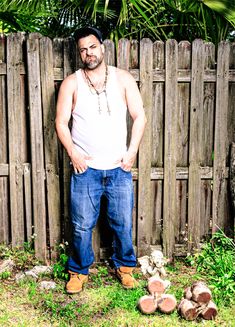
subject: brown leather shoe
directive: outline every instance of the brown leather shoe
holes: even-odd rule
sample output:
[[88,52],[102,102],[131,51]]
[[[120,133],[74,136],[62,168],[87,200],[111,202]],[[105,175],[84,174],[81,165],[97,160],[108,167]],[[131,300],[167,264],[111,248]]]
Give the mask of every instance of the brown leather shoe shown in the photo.
[[83,286],[88,280],[88,275],[79,274],[75,272],[69,271],[70,277],[70,279],[66,285],[66,289],[67,293],[72,294],[78,293],[83,290]]
[[134,267],[127,267],[121,266],[123,267],[119,267],[116,271],[116,274],[118,278],[121,282],[122,286],[127,289],[131,289],[136,287],[139,285],[137,281],[135,279],[132,274],[133,268]]

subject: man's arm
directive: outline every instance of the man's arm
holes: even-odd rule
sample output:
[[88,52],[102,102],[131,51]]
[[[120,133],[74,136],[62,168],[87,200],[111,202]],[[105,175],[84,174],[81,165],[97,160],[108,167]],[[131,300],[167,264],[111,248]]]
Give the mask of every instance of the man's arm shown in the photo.
[[131,116],[133,120],[133,124],[131,134],[131,138],[128,150],[122,159],[121,167],[125,170],[129,171],[132,167],[134,163],[139,146],[143,135],[146,122],[146,118],[144,110],[141,96],[139,90],[135,81],[131,74],[127,72],[123,72],[123,83],[125,87],[125,95],[128,109]]
[[73,103],[73,98],[76,86],[76,78],[74,74],[66,78],[62,83],[59,91],[57,103],[56,116],[55,124],[58,137],[66,150],[70,158],[74,168],[74,171],[77,172],[77,171],[82,172],[86,170],[87,166],[85,160],[91,158],[85,157],[76,150],[73,143],[71,136],[70,130],[68,125],[70,120],[72,111]]

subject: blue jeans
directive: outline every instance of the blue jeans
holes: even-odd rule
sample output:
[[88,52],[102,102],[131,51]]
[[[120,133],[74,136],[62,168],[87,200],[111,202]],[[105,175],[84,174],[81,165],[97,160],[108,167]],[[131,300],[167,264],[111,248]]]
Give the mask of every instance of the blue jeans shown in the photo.
[[126,172],[118,167],[118,168],[107,170],[100,170],[89,168],[84,173],[73,173],[71,179],[70,193],[71,217],[73,229],[73,240],[74,254],[68,259],[68,270],[84,274],[88,274],[90,265],[94,262],[94,253],[92,247],[92,231],[96,224],[99,216],[101,197],[105,196],[107,200],[107,213],[109,225],[113,232],[113,253],[112,258],[115,268],[122,266],[127,266],[132,267],[136,266],[136,258],[133,247],[132,240],[132,220],[133,198],[133,191],[132,176],[130,172]]

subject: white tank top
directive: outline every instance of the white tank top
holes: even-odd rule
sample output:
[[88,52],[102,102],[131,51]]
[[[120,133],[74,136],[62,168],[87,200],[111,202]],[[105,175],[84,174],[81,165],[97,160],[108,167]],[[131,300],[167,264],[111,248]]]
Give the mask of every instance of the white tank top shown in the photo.
[[[115,67],[108,66],[108,76],[106,88],[107,100],[105,93],[103,92],[99,95],[101,112],[99,114],[99,104],[97,94],[92,90],[84,79],[81,68],[76,72],[77,84],[77,99],[75,107],[72,113],[72,128],[71,133],[73,142],[78,151],[83,154],[91,156],[92,159],[86,161],[88,166],[92,168],[104,170],[108,169],[112,169],[120,166],[120,162],[116,164],[116,161],[121,159],[126,151],[126,144],[127,132],[126,117],[127,107],[120,90],[117,79]],[[110,109],[110,115],[108,112],[107,101]]]

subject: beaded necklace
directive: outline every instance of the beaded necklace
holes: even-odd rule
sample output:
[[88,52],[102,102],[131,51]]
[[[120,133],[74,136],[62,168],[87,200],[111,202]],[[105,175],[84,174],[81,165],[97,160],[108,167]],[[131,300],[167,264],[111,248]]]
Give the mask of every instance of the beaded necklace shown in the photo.
[[107,64],[106,66],[105,73],[105,77],[102,89],[101,91],[98,91],[91,80],[87,73],[85,69],[83,71],[91,92],[93,94],[95,94],[91,91],[94,90],[96,95],[97,95],[98,103],[98,111],[100,115],[102,112],[100,97],[101,94],[104,93],[106,101],[107,107],[107,112],[110,116],[111,112],[108,101],[106,86],[107,86],[108,70]]

